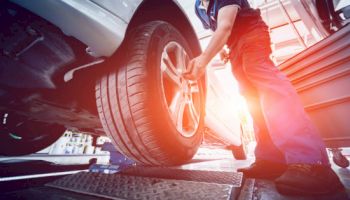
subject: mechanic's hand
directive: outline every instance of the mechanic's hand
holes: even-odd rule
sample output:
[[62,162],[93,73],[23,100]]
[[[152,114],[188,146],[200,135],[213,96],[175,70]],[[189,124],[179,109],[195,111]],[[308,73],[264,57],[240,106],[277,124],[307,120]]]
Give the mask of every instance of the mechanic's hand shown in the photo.
[[227,63],[229,59],[229,55],[228,51],[224,48],[219,52],[220,58],[224,63],[225,65]]
[[188,63],[187,70],[184,74],[183,72],[183,77],[190,80],[197,80],[205,73],[206,67],[209,62],[209,61],[205,56],[201,55],[193,59]]

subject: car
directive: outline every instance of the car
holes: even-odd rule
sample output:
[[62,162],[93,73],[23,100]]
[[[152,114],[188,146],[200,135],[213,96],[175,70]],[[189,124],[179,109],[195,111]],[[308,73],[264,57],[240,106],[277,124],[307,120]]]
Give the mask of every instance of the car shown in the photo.
[[[0,155],[11,156],[30,154],[48,146],[58,139],[67,129],[97,135],[106,135],[111,138],[118,151],[140,164],[149,165],[178,165],[190,160],[196,152],[202,141],[203,133],[206,129],[205,110],[207,87],[208,82],[206,76],[197,81],[186,80],[182,75],[190,59],[200,54],[201,50],[196,34],[183,10],[177,1],[169,0],[87,0],[83,1],[61,0],[29,1],[21,0],[1,1],[0,12],[1,17],[0,32],[0,98],[1,102],[0,109],[1,124],[0,131]],[[223,130],[218,122],[211,123],[212,129]],[[224,131],[228,134],[242,134],[238,125],[238,130]],[[236,145],[241,145],[240,136],[230,140]]]

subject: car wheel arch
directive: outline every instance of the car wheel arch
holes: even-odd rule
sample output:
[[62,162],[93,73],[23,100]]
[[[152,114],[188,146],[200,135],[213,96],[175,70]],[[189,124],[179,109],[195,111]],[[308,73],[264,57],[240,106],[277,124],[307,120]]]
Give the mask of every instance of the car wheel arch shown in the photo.
[[[158,20],[167,22],[174,26],[176,29],[181,30],[182,34],[190,45],[192,49],[193,54],[195,57],[201,54],[202,50],[198,39],[195,31],[190,21],[186,15],[184,11],[176,1],[172,0],[144,0],[138,7],[130,21],[125,35],[127,37],[131,31],[141,25],[150,21],[154,21]],[[204,75],[201,81],[207,86],[207,80]],[[206,96],[207,91],[205,86],[204,96]],[[116,53],[120,52],[121,47]]]

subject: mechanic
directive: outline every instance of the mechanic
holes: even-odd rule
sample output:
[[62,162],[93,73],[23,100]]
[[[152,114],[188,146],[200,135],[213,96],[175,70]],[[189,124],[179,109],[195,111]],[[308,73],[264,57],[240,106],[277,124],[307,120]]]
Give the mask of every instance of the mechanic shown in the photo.
[[[305,194],[312,195],[331,194],[344,188],[338,177],[330,166],[325,146],[318,132],[306,114],[295,90],[287,78],[274,65],[269,56],[271,52],[270,43],[270,38],[267,25],[263,22],[258,9],[252,9],[247,0],[195,0],[195,10],[204,27],[213,31],[212,37],[207,47],[202,54],[190,61],[187,71],[183,74],[185,78],[195,80],[201,77],[205,72],[205,68],[214,56],[219,52],[222,59],[230,59],[234,76],[238,80],[241,93],[247,101],[250,112],[253,118],[257,145],[255,152],[256,160],[250,167],[237,170],[244,173],[245,177],[254,178],[270,179],[274,180],[277,190],[282,194]],[[231,52],[225,52],[224,48],[225,43]]]

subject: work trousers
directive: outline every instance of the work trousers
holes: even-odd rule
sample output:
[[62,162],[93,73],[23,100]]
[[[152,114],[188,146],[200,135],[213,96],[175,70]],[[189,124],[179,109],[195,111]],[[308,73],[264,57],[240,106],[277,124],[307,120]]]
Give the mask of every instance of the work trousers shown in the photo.
[[233,73],[238,82],[241,94],[244,96],[248,104],[249,110],[254,122],[254,127],[257,144],[255,151],[256,159],[266,160],[283,163],[292,164],[300,163],[329,165],[329,162],[324,143],[321,138],[318,131],[305,112],[301,102],[295,90],[285,75],[276,67],[269,57],[271,52],[270,42],[270,38],[267,27],[260,27],[243,35],[231,51],[230,58]]

